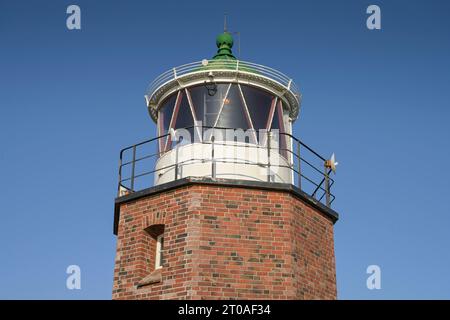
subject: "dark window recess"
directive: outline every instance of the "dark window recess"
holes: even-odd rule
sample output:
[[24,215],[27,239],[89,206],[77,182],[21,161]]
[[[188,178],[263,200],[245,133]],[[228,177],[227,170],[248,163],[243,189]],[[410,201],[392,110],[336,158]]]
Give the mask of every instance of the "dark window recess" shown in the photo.
[[159,258],[160,266],[163,266],[164,264],[164,237],[165,236],[161,235],[156,239],[160,242],[158,250],[159,249],[158,255],[159,253]]

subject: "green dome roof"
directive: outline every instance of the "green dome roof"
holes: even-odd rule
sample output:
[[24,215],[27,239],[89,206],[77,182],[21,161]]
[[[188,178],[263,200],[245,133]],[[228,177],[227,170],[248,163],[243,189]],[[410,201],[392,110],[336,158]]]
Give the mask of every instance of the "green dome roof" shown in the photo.
[[218,48],[217,54],[212,58],[214,59],[227,59],[236,60],[235,56],[232,54],[233,38],[231,34],[225,31],[224,33],[218,35],[216,39],[216,44]]

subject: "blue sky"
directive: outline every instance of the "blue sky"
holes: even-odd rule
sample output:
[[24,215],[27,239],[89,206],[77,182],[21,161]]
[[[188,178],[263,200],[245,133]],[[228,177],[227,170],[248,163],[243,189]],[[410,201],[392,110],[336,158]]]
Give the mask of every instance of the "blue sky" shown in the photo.
[[[0,1],[0,157],[2,186],[0,190],[0,298],[77,299],[111,299],[115,243],[112,231],[113,204],[117,186],[117,163],[120,149],[155,135],[155,127],[147,113],[143,96],[150,81],[171,67],[211,57],[215,52],[215,36],[222,31],[223,12],[228,12],[229,29],[241,32],[241,59],[273,67],[295,79],[303,93],[302,111],[294,128],[295,134],[322,154],[336,153],[339,163],[334,192],[337,197],[334,206],[341,218],[334,227],[339,299],[450,299],[450,232],[449,178],[450,98],[450,27],[448,23],[450,4],[445,1],[180,1]],[[70,264],[80,265],[82,272],[82,290],[67,290],[65,269]],[[78,3],[82,12],[81,31],[69,31],[66,27],[66,7]],[[366,9],[372,3],[381,7],[382,30],[369,31],[366,27]],[[367,290],[366,285],[366,267],[374,263],[382,269],[381,290]]]

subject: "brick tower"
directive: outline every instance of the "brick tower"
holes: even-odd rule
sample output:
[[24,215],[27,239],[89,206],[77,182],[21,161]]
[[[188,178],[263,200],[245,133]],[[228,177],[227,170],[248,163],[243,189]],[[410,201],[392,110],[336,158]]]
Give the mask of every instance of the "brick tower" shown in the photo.
[[272,68],[237,60],[232,53],[233,39],[227,31],[217,36],[218,53],[211,59],[185,65],[165,72],[152,83],[146,96],[148,110],[157,127],[157,137],[123,149],[120,154],[118,197],[115,201],[114,230],[117,240],[113,290],[113,299],[336,299],[336,284],[333,227],[339,215],[330,207],[334,197],[330,190],[335,181],[329,176],[335,168],[334,156],[328,161],[292,135],[292,124],[299,115],[301,95],[293,80]]

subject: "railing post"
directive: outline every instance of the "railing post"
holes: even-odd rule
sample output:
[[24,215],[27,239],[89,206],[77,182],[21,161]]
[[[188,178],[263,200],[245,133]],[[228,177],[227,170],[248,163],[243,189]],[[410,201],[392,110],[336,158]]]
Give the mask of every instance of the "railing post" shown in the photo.
[[267,134],[267,158],[268,156],[267,165],[267,181],[270,182],[271,182],[271,169],[270,160],[271,138],[271,131],[268,131]]
[[214,157],[214,145],[215,137],[213,132],[213,136],[211,137],[212,145],[211,143],[212,149],[212,154],[211,152],[212,160],[212,175],[211,173],[212,179],[215,179],[216,177],[216,163]]
[[290,79],[288,83],[287,88],[289,91],[291,89],[292,81],[292,79]]
[[298,167],[298,173],[297,171],[298,177],[298,186],[301,191],[301,154],[300,150],[301,146],[300,141],[297,140],[297,145]]
[[134,185],[135,173],[135,169],[136,151],[136,144],[135,146],[134,144],[133,149],[132,165],[131,180],[130,187],[131,191],[134,191]]
[[176,148],[175,153],[175,179],[173,180],[177,180],[178,178],[178,161],[179,151],[178,144],[174,147]]
[[330,207],[330,188],[329,179],[328,168],[325,162],[324,169],[324,176],[325,184],[326,202],[326,206],[329,207]]
[[121,174],[122,168],[122,153],[120,154],[119,165],[119,170],[118,181],[119,179],[118,184],[118,196],[120,196],[120,191],[122,179],[122,172]]

